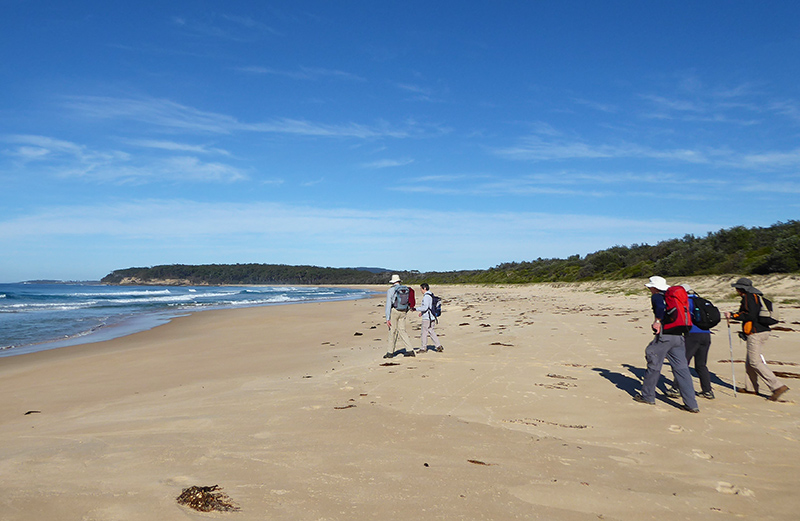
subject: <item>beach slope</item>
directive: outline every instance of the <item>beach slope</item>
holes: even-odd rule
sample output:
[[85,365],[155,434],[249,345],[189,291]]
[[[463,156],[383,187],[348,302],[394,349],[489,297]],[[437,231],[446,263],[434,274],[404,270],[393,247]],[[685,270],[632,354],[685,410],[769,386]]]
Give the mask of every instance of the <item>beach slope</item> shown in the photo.
[[[649,296],[640,281],[570,285],[543,284],[505,287],[456,286],[432,288],[445,300],[439,331],[445,351],[384,360],[387,334],[381,299],[200,312],[148,331],[111,341],[0,359],[0,519],[11,521],[69,520],[284,519],[366,520],[383,519],[530,519],[534,520],[659,519],[792,519],[800,509],[800,412],[798,408],[800,361],[800,281],[790,276],[754,280],[780,307],[783,330],[773,332],[765,350],[769,364],[792,390],[778,402],[732,392],[730,352],[741,362],[745,348],[733,330],[730,344],[725,321],[715,328],[709,360],[716,400],[700,400],[701,413],[690,414],[659,392],[655,408],[632,401],[644,373],[644,348],[651,338]],[[219,485],[240,511],[201,514],[177,503],[176,498],[186,487]],[[738,307],[727,277],[692,279],[691,285],[726,311]],[[744,381],[742,362],[733,364],[738,384]],[[419,339],[418,317],[412,316],[412,338]]]

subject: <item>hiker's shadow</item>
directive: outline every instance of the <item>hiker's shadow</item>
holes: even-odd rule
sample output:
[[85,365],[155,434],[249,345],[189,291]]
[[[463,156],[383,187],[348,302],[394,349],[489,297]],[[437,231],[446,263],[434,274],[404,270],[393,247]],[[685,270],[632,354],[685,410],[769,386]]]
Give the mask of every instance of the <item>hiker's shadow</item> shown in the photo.
[[608,370],[608,369],[596,367],[592,369],[610,382],[614,384],[617,388],[626,392],[632,397],[638,394],[637,392],[641,387],[645,371],[644,369],[633,366],[629,364],[622,364],[633,376]]

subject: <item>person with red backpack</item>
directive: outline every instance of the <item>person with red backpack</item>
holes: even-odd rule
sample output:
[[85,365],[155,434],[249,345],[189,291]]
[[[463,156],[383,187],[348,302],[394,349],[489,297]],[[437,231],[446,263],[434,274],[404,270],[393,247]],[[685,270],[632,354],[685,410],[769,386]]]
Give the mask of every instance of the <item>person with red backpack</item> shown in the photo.
[[655,337],[646,348],[645,353],[647,367],[642,386],[641,394],[634,396],[635,401],[655,406],[655,390],[660,377],[664,359],[667,358],[672,368],[674,379],[684,403],[683,408],[692,413],[699,412],[691,375],[686,358],[685,339],[683,335],[691,329],[691,316],[686,290],[680,286],[669,286],[663,277],[653,275],[645,285],[651,292],[651,304],[655,319],[652,326]]
[[[402,285],[399,275],[393,274],[390,281],[390,287],[387,291],[385,310],[386,323],[389,329],[389,335],[388,350],[383,358],[392,358],[400,353],[406,356],[416,356],[409,337],[406,330],[407,316],[409,311],[414,304],[410,301],[413,290],[406,286]],[[404,351],[396,351],[398,338],[404,345]]]

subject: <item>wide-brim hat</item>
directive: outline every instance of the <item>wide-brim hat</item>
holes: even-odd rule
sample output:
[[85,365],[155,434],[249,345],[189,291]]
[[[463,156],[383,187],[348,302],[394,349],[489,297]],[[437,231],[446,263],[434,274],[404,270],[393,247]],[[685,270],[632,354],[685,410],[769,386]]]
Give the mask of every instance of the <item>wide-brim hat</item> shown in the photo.
[[760,295],[764,293],[754,287],[751,280],[748,278],[739,278],[736,282],[731,284],[731,286],[737,289],[741,289],[747,293],[758,294]]
[[680,285],[686,290],[687,294],[695,293],[695,292],[691,287],[689,284],[684,283]]
[[393,274],[389,282],[390,284],[394,284],[402,281],[398,274]]
[[664,278],[659,276],[651,276],[648,283],[645,283],[645,286],[649,288],[651,287],[655,288],[660,291],[666,291],[669,287],[669,286]]

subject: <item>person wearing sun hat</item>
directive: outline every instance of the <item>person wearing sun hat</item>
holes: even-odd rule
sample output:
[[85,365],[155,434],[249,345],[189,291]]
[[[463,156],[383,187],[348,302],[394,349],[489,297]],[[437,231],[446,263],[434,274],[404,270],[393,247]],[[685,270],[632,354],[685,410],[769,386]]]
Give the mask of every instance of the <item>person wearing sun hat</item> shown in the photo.
[[651,305],[655,319],[652,326],[655,336],[645,350],[645,357],[647,366],[642,386],[641,394],[634,396],[635,401],[655,406],[655,390],[660,377],[664,359],[667,358],[672,368],[674,381],[684,402],[684,409],[693,413],[699,412],[691,375],[686,358],[685,340],[683,335],[663,330],[662,323],[666,314],[666,307],[665,292],[670,288],[665,279],[659,276],[652,276],[645,285],[651,292]]
[[[383,358],[392,358],[401,352],[405,356],[415,356],[414,350],[406,329],[407,317],[410,307],[407,299],[405,302],[404,309],[398,309],[398,303],[395,297],[397,292],[402,289],[408,291],[408,287],[402,285],[401,277],[394,273],[389,281],[390,287],[387,291],[385,310],[386,323],[389,328],[389,334],[388,349]],[[404,345],[404,350],[400,352],[396,351],[398,338]]]
[[739,312],[724,312],[725,318],[742,322],[742,334],[746,339],[746,351],[745,366],[747,377],[744,388],[738,388],[737,392],[748,394],[758,394],[759,384],[759,376],[763,379],[770,390],[771,394],[768,399],[772,401],[778,401],[779,397],[789,390],[787,386],[782,384],[766,364],[762,355],[763,347],[769,336],[771,330],[769,326],[761,323],[759,319],[759,313],[761,309],[762,299],[758,297],[764,294],[754,286],[749,278],[740,278],[730,286],[734,287],[741,298]]

